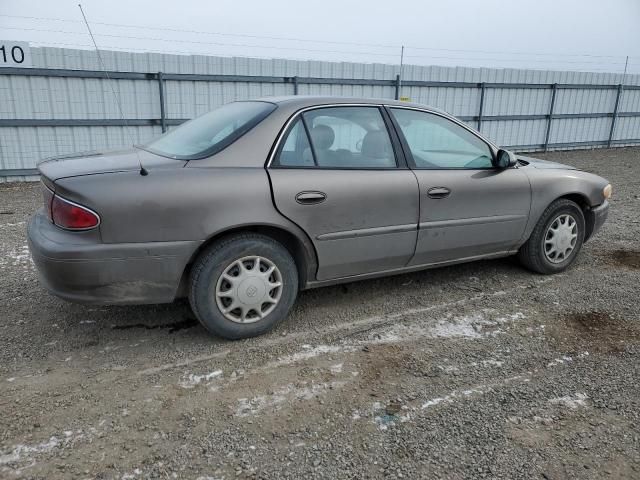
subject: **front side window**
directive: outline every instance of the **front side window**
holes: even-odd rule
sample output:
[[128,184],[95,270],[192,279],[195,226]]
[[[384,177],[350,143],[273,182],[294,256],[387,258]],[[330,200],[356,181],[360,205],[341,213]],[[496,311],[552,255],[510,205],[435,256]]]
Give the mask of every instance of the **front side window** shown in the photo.
[[393,108],[391,110],[407,142],[417,168],[432,169],[476,169],[493,168],[491,149],[484,141],[469,131],[454,122],[438,115],[414,110]]
[[287,166],[331,168],[395,168],[397,164],[389,135],[380,111],[377,107],[326,107],[307,111],[295,122],[284,140],[276,165]]
[[185,123],[143,146],[141,148],[160,155],[176,159],[187,160],[202,158],[215,154],[235,141],[267,117],[276,107],[274,103],[255,101],[230,103]]

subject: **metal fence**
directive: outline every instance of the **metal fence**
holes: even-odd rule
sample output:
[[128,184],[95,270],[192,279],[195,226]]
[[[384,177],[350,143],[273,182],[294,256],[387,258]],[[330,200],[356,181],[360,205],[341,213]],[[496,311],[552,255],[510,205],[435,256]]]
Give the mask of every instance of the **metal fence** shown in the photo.
[[[415,79],[425,72],[409,72],[408,78],[354,78],[325,76],[140,72],[123,70],[113,66],[107,81],[103,71],[89,69],[51,68],[0,68],[0,91],[6,91],[10,100],[0,111],[0,177],[34,176],[36,161],[43,157],[94,148],[114,148],[131,142],[123,130],[132,129],[136,141],[141,142],[221,103],[265,95],[301,94],[391,97],[429,104],[447,110],[507,148],[519,151],[625,146],[640,144],[640,78],[630,79],[637,84],[599,83],[611,79],[613,75],[592,77],[593,83],[496,81],[460,81]],[[126,118],[121,119],[106,83],[113,82],[123,102]],[[393,66],[384,66],[382,73],[386,75]]]

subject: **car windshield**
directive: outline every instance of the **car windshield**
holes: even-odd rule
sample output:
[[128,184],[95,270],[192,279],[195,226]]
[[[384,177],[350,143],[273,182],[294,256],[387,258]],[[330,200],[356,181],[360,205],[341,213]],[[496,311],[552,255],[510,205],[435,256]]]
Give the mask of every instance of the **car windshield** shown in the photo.
[[212,155],[220,151],[235,141],[267,117],[277,107],[273,103],[257,101],[243,101],[230,103],[189,121],[170,131],[140,148],[163,156],[183,160],[190,160],[202,158]]

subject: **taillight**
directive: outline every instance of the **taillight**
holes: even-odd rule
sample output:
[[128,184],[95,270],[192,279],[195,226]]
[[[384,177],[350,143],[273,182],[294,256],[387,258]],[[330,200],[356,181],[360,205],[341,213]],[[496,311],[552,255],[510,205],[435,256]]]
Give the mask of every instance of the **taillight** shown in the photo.
[[51,203],[51,218],[54,224],[63,228],[71,230],[84,230],[93,228],[99,225],[100,220],[98,215],[94,212],[87,208],[62,198],[54,194]]

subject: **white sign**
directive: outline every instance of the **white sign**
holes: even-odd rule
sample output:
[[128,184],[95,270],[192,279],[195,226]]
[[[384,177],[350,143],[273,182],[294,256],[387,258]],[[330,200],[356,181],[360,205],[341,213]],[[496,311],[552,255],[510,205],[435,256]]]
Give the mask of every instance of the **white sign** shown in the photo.
[[0,40],[0,67],[31,67],[32,63],[30,47],[28,42],[8,41]]

